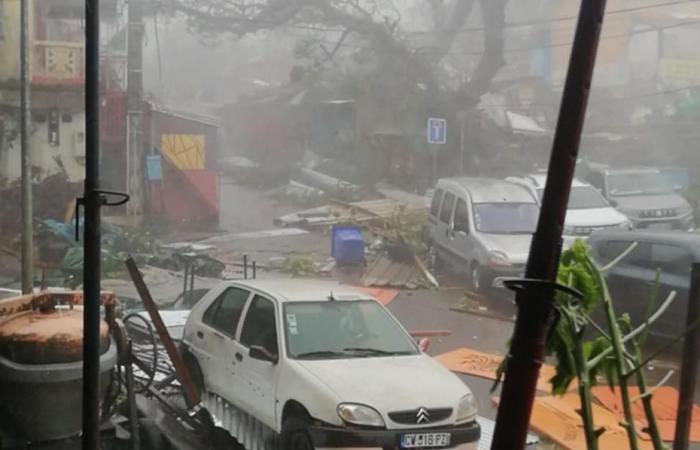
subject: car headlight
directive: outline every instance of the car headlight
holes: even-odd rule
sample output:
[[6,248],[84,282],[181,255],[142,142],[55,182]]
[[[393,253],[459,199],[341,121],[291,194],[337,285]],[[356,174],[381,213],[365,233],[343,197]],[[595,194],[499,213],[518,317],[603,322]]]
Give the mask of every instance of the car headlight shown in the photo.
[[457,416],[456,421],[458,423],[470,422],[476,420],[478,409],[476,401],[472,393],[468,393],[467,395],[463,396],[460,400],[457,412]]
[[630,221],[628,220],[626,220],[618,224],[616,228],[622,229],[625,230],[631,230],[633,227]]
[[511,266],[511,262],[506,254],[500,251],[490,251],[489,254],[489,261],[490,265],[495,266]]
[[374,409],[365,405],[345,403],[338,405],[337,411],[340,418],[347,423],[357,425],[379,427],[384,427],[385,423],[380,414]]

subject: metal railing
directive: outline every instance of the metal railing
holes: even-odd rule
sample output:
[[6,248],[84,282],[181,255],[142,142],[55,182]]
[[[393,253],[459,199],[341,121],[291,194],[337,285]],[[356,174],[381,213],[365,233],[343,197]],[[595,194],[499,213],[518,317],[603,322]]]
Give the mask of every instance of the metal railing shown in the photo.
[[84,44],[77,42],[45,41],[34,41],[31,70],[33,83],[39,84],[56,85],[80,85],[84,83]]

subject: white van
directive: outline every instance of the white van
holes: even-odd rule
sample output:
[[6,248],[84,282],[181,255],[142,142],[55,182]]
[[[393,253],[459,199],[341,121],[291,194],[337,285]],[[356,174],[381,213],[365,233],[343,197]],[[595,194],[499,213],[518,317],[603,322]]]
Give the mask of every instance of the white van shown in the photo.
[[532,193],[524,187],[504,180],[485,178],[445,178],[438,181],[428,213],[433,256],[438,264],[442,261],[450,261],[452,265],[467,271],[474,289],[479,290],[492,286],[494,278],[504,276],[523,276],[529,252],[532,235],[535,230],[539,213],[539,205]]

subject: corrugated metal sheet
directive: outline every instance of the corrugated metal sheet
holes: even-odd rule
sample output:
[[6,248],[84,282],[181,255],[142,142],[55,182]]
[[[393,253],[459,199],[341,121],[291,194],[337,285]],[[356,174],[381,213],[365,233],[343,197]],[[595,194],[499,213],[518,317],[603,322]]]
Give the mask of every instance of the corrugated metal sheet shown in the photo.
[[[481,437],[476,450],[490,450],[492,442],[495,425],[495,421],[484,417],[477,417],[477,421],[481,427]],[[540,442],[539,436],[529,433],[526,440],[526,446],[531,447]]]
[[416,266],[406,263],[393,261],[388,256],[378,256],[368,267],[361,281],[364,286],[392,287],[414,289],[425,285],[426,283],[420,270]]
[[205,393],[203,397],[203,403],[213,418],[216,425],[226,430],[247,450],[277,450],[276,441],[276,433],[270,428],[250,415],[218,396],[210,393]]

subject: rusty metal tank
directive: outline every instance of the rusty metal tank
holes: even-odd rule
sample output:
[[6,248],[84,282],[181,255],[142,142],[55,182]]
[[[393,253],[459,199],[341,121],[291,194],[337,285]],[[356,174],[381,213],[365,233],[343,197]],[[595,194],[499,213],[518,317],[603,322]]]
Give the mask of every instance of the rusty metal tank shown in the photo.
[[[82,415],[81,401],[82,395],[82,344],[83,340],[82,293],[43,293],[36,296],[26,296],[0,301],[0,418],[15,435],[29,441],[44,441],[65,438],[78,435],[81,431]],[[101,359],[100,363],[101,379],[100,388],[103,396],[109,381],[110,373],[116,363],[117,352],[115,343],[110,339],[108,325],[103,320],[100,330]]]

